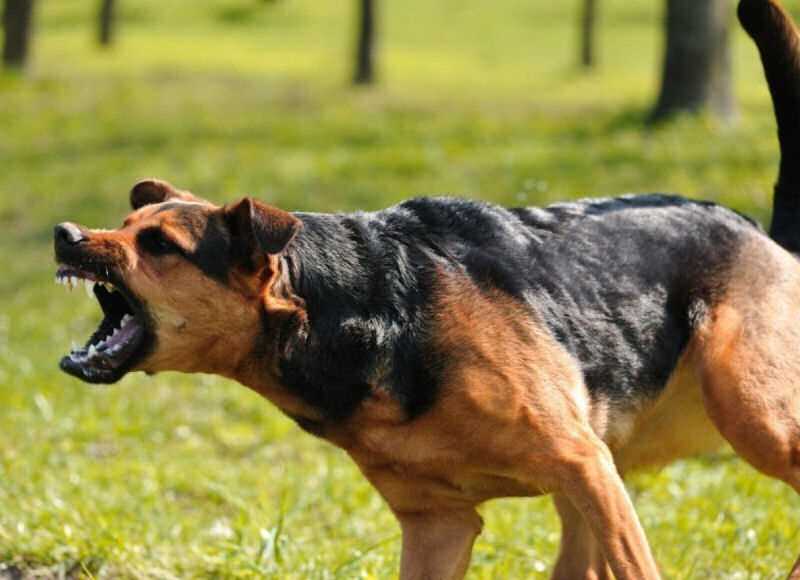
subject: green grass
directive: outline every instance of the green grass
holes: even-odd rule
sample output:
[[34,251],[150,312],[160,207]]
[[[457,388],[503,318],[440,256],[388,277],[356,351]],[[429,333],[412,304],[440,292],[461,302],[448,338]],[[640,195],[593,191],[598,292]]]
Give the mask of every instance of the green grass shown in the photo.
[[[510,204],[539,204],[572,197],[638,191],[672,191],[723,202],[765,221],[778,157],[773,122],[755,51],[740,32],[734,37],[741,121],[731,129],[707,119],[684,119],[653,132],[641,125],[656,91],[660,44],[658,1],[604,1],[602,69],[586,77],[574,71],[574,4],[527,0],[382,2],[385,31],[379,88],[353,91],[347,84],[352,2],[228,0],[124,2],[120,43],[111,53],[93,47],[91,1],[41,1],[33,66],[27,77],[0,77],[0,529],[0,563],[40,573],[125,577],[393,578],[398,564],[399,531],[388,511],[342,453],[303,434],[271,406],[239,386],[215,378],[166,374],[155,378],[133,375],[114,388],[90,388],[58,372],[57,358],[96,322],[96,307],[81,294],[68,295],[52,283],[51,227],[66,218],[98,227],[122,222],[130,185],[141,176],[158,175],[218,202],[251,193],[290,209],[339,210],[378,208],[417,194],[452,193]],[[796,555],[798,499],[783,486],[760,475],[727,452],[713,458],[683,462],[631,481],[636,504],[664,574],[670,578],[782,578]],[[476,546],[471,579],[546,577],[557,551],[558,523],[548,499],[495,501],[482,510],[488,525]]]

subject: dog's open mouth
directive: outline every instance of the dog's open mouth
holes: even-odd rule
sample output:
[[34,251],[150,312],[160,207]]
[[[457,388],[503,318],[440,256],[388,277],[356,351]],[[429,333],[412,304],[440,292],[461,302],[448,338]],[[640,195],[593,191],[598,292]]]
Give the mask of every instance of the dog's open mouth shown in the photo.
[[62,370],[82,380],[92,383],[113,383],[120,379],[145,353],[149,335],[146,315],[139,301],[119,282],[111,283],[90,272],[83,271],[74,267],[61,265],[57,270],[56,282],[72,289],[84,285],[88,294],[96,298],[104,314],[102,322],[83,347],[73,348],[69,355],[63,357],[60,364]]

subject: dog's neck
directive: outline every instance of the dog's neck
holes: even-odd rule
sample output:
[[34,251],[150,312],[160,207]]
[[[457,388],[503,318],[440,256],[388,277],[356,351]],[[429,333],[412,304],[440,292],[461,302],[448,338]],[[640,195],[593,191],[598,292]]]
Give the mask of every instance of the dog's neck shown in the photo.
[[[379,273],[369,249],[374,241],[366,239],[372,234],[357,217],[316,214],[299,214],[305,226],[280,257],[276,283],[265,302],[263,344],[256,346],[251,367],[247,370],[248,380],[237,379],[268,397],[295,419],[344,418],[370,393],[383,347],[378,347],[374,335],[377,322],[370,311],[374,300],[375,278]],[[286,403],[293,398],[293,404]]]
[[280,362],[290,344],[295,345],[301,342],[306,332],[307,318],[303,300],[297,296],[291,286],[287,261],[282,257],[270,257],[268,278],[253,299],[258,304],[254,308],[255,314],[249,314],[239,327],[225,331],[227,337],[231,332],[244,338],[237,344],[249,344],[251,349],[233,353],[228,346],[229,356],[226,363],[212,372],[236,381],[268,399],[290,416],[315,421],[320,418],[321,414],[289,390],[281,377]]
[[264,302],[262,341],[258,342],[234,378],[270,399],[295,419],[339,422],[352,414],[370,394],[387,390],[408,391],[408,381],[417,380],[405,371],[410,367],[418,368],[425,361],[422,352],[411,337],[420,331],[425,321],[424,303],[419,299],[430,280],[425,279],[424,241],[409,238],[401,239],[387,234],[379,216],[364,214],[344,215],[298,214],[305,226],[279,257],[278,275]]
[[305,226],[285,251],[283,258],[291,292],[303,301],[310,320],[316,321],[331,313],[334,308],[339,313],[351,310],[362,311],[369,300],[374,285],[375,267],[374,247],[378,242],[370,237],[372,233],[367,225],[357,216],[318,214],[298,214]]

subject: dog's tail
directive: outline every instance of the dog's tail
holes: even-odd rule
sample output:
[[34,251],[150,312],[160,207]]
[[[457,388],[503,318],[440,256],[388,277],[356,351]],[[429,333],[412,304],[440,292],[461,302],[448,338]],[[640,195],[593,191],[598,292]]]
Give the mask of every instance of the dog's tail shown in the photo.
[[777,123],[781,154],[779,176],[776,184],[770,235],[775,241],[791,252],[800,253],[800,36],[791,18],[776,0],[741,0],[738,9],[739,20],[758,47],[772,99]]

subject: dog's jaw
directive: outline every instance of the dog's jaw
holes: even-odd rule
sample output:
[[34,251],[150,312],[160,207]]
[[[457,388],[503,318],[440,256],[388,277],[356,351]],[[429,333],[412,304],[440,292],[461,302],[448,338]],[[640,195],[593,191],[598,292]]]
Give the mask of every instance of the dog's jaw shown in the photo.
[[56,273],[56,281],[70,290],[83,283],[89,296],[96,298],[105,315],[97,329],[82,347],[74,347],[69,354],[61,358],[60,369],[86,382],[98,384],[109,384],[119,381],[141,359],[151,347],[153,339],[149,318],[142,304],[119,282],[114,284],[95,273],[62,264]]

